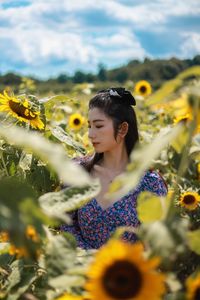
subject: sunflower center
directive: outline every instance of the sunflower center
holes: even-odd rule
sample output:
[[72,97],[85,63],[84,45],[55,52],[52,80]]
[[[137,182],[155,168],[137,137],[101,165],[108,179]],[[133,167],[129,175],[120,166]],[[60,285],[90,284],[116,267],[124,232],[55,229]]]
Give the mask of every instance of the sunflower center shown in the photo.
[[189,119],[188,117],[184,117],[180,119],[180,122],[186,123]]
[[76,126],[80,125],[80,119],[79,118],[75,118],[74,121],[74,123]]
[[137,267],[132,263],[128,261],[116,261],[112,266],[107,269],[104,275],[103,280],[103,285],[106,291],[112,298],[119,299],[125,299],[134,297],[137,294],[141,287],[142,283],[142,278],[141,273]]
[[9,102],[9,105],[12,111],[16,113],[19,117],[21,117],[25,119],[32,120],[36,118],[38,116],[35,114],[27,108],[23,106],[23,104],[15,102],[11,100]]
[[140,92],[143,94],[145,94],[147,89],[146,86],[141,86],[140,88]]
[[190,205],[188,204],[193,204],[195,201],[195,197],[192,195],[187,195],[185,196],[184,197],[184,203]]
[[194,300],[200,300],[200,286],[195,292],[194,296]]

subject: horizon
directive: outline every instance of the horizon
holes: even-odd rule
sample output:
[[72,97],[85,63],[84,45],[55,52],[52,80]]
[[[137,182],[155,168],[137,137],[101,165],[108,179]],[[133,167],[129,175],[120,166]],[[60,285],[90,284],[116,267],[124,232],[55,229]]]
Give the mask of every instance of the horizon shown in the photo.
[[146,0],[141,4],[139,0],[102,0],[95,4],[92,0],[63,1],[61,3],[51,0],[47,3],[43,0],[0,0],[0,22],[1,26],[0,35],[0,74],[5,74],[11,72],[21,76],[33,77],[40,80],[46,80],[64,74],[71,76],[77,71],[96,74],[98,70],[98,65],[103,64],[107,70],[120,67],[135,59],[141,61],[147,58],[151,60],[160,59],[169,59],[173,57],[180,59],[191,59],[195,56],[200,54],[200,2],[196,0],[187,1],[176,0],[176,8],[173,1],[169,0],[165,2],[161,0],[150,2]]
[[[59,73],[55,76],[44,78],[40,78],[36,76],[28,75],[24,75],[19,72],[11,71],[9,71],[5,73],[4,74],[0,72],[0,77],[5,76],[8,74],[13,74],[17,76],[31,78],[34,80],[44,81],[58,79],[56,78],[60,75],[66,75],[73,78],[74,74],[75,76],[76,71],[80,71],[84,73],[85,74],[89,73],[95,75],[97,75],[98,72],[91,72],[83,71],[78,69],[76,70],[75,70],[73,74],[70,75],[66,73]],[[181,61],[191,59],[191,60],[195,58],[196,56],[200,55],[200,54],[196,54],[198,55],[195,55],[191,58],[186,58],[182,59],[178,57],[172,56],[174,57],[166,58],[156,58],[150,59],[147,57],[142,60],[138,60],[140,64],[143,64],[145,59],[149,59],[151,61],[160,61],[164,60],[168,61],[174,59],[180,60]],[[111,71],[122,67],[125,66],[131,62],[133,60],[130,60],[125,64],[121,66],[114,67],[109,69],[106,69],[106,71]]]

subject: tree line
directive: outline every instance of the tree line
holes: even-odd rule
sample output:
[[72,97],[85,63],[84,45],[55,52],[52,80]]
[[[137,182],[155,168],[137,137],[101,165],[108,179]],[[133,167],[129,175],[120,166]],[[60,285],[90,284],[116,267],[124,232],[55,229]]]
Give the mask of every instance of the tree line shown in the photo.
[[[189,67],[196,65],[200,65],[200,55],[196,55],[193,59],[180,59],[173,57],[169,59],[153,59],[146,58],[142,61],[137,60],[135,59],[130,61],[125,65],[115,68],[111,69],[107,69],[104,64],[100,63],[98,67],[98,70],[95,74],[90,72],[85,72],[78,70],[71,76],[66,73],[59,74],[56,78],[50,78],[46,80],[40,80],[37,78],[32,78],[38,86],[46,86],[46,90],[50,86],[55,86],[58,90],[60,85],[61,86],[65,85],[69,87],[74,84],[84,83],[85,82],[90,83],[103,82],[101,83],[110,82],[114,82],[120,84],[122,84],[129,80],[135,81],[142,80],[146,80],[150,82],[156,89],[164,81],[169,80],[177,76],[181,72]],[[22,75],[13,73],[8,73],[3,75],[0,74],[0,87],[5,86],[18,86],[22,81]]]

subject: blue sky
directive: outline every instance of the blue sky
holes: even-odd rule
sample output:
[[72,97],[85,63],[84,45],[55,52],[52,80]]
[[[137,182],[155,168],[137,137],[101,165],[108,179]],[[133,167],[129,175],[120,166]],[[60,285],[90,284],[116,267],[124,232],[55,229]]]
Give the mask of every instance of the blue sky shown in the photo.
[[4,74],[10,71],[25,75],[30,75],[44,79],[57,76],[62,73],[73,74],[77,69],[86,72],[97,72],[99,62],[103,63],[108,69],[120,66],[133,59],[142,60],[146,57],[153,58],[169,58],[173,56],[180,58],[191,58],[200,53],[200,0],[155,0],[150,1],[146,0],[61,0],[0,0],[0,73]]

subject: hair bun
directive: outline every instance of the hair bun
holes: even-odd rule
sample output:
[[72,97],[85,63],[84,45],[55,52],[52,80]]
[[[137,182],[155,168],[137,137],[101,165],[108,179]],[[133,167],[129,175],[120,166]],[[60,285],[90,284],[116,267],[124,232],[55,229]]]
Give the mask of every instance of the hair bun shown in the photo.
[[120,87],[116,87],[116,88],[113,87],[111,88],[99,91],[99,93],[108,92],[110,96],[111,97],[115,98],[121,102],[122,104],[131,105],[135,106],[136,104],[135,98],[133,96],[130,92],[124,88]]

